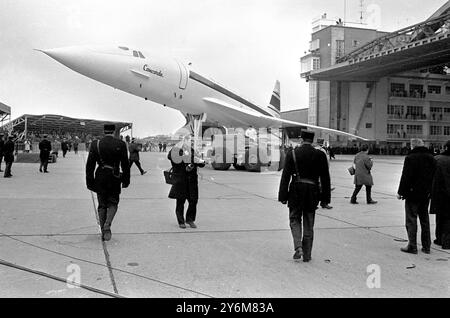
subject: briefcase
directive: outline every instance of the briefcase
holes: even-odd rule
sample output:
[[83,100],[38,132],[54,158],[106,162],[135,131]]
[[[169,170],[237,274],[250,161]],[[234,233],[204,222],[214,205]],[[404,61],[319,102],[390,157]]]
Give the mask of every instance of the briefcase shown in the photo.
[[178,180],[178,175],[173,172],[173,168],[172,168],[168,170],[164,170],[163,172],[166,184],[170,184],[171,185],[175,184]]
[[355,175],[356,169],[352,166],[348,168],[348,170],[350,174],[351,175],[353,175],[351,176]]

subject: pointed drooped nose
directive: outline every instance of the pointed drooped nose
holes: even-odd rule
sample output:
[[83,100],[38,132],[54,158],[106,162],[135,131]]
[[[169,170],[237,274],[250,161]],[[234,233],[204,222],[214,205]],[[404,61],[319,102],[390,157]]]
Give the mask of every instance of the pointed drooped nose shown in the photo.
[[93,79],[109,85],[112,85],[120,75],[118,71],[120,69],[116,59],[114,59],[112,55],[105,54],[96,48],[92,47],[76,46],[71,47],[67,47],[51,49],[39,50],[60,63],[66,66],[74,71]]
[[37,50],[42,52],[64,65],[78,72],[86,66],[84,65],[87,61],[89,50],[83,47],[64,47],[60,48],[41,50]]

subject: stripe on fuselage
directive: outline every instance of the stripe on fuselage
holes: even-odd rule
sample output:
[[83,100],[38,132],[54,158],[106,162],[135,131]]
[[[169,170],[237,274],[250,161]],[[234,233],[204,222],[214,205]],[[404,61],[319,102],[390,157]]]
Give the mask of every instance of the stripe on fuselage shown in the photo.
[[254,110],[259,112],[267,116],[273,117],[271,114],[252,103],[239,96],[225,88],[205,78],[197,73],[193,72],[195,71],[190,71],[189,78],[194,80],[220,93],[225,95],[230,98],[236,101],[249,107]]

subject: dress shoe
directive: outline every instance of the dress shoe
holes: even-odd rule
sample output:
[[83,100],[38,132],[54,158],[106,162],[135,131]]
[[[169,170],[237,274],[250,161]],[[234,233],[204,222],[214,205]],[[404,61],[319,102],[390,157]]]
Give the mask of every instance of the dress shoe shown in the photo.
[[182,229],[186,229],[186,225],[183,223],[178,225],[180,226],[179,227]]
[[434,244],[440,246],[442,245],[442,242],[439,240],[437,239],[433,241]]
[[295,252],[294,256],[293,254],[293,258],[295,261],[299,261],[302,258],[303,252],[301,248],[298,248]]
[[41,168],[40,167],[39,171],[41,174],[43,172]]
[[197,228],[196,224],[193,222],[187,222],[188,225],[192,228]]
[[378,203],[377,201],[371,200],[366,203],[369,205],[374,205]]
[[112,233],[111,230],[104,230],[103,233],[102,237],[104,241],[110,241],[112,237]]
[[350,203],[354,205],[360,204],[355,200],[351,200]]
[[4,176],[4,178],[11,178],[13,176]]
[[429,248],[428,249],[424,248],[422,248],[421,251],[426,254],[431,254],[431,252]]
[[143,175],[144,175],[148,172],[146,171],[144,171],[140,174]]
[[303,260],[303,262],[307,263],[311,261],[311,257],[304,257]]
[[325,205],[321,205],[322,209],[328,209],[329,210],[333,209],[333,207],[327,204]]
[[405,253],[414,254],[418,254],[417,248],[413,248],[409,246],[408,246],[404,248],[401,248],[401,251]]

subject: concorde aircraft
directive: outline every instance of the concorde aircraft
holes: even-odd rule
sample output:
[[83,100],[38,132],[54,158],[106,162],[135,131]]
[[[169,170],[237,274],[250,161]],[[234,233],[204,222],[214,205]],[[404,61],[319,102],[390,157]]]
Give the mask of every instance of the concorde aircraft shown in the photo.
[[303,127],[335,135],[345,136],[356,139],[364,139],[357,136],[344,132],[323,127],[281,119],[280,110],[279,84],[277,81],[269,106],[260,106],[241,96],[212,80],[199,74],[189,66],[175,59],[150,54],[146,51],[129,48],[124,46],[114,47],[84,47],[78,46],[44,50],[39,50],[71,69],[83,75],[112,87],[180,111],[194,128],[194,121],[202,121],[204,125],[212,127],[270,128],[275,129],[286,127]]

